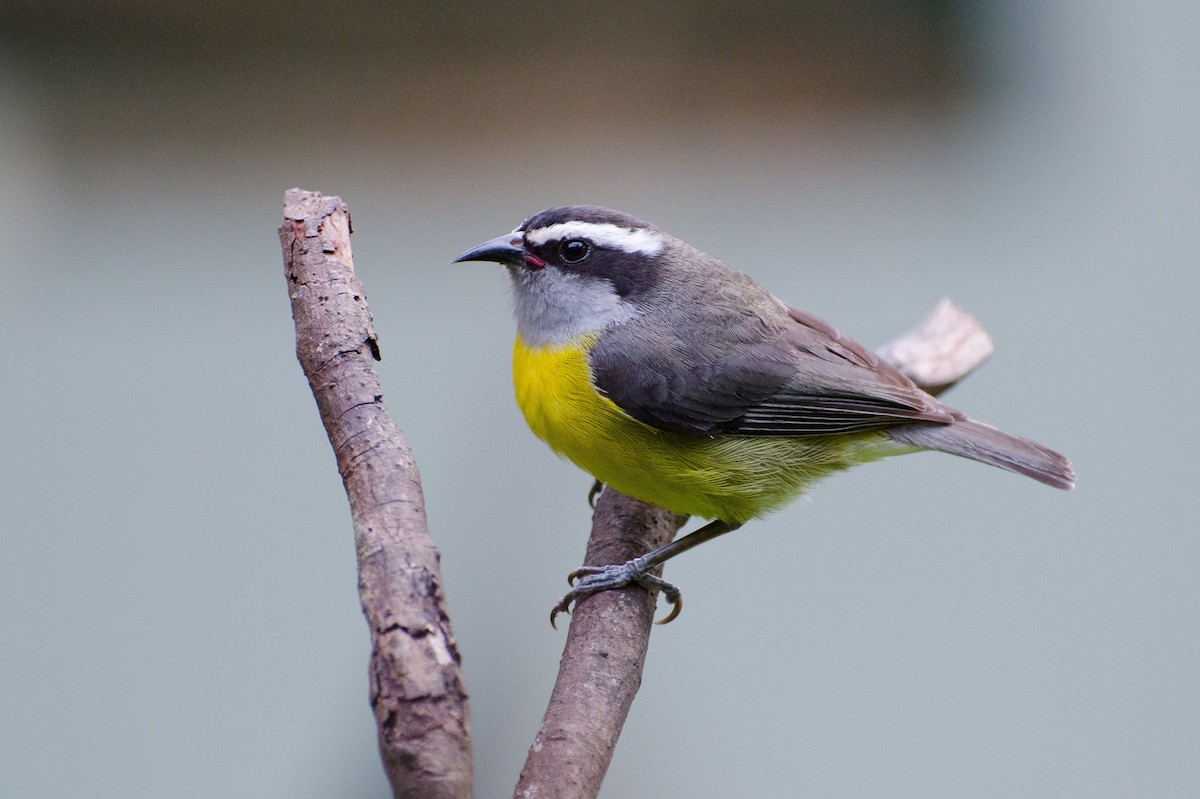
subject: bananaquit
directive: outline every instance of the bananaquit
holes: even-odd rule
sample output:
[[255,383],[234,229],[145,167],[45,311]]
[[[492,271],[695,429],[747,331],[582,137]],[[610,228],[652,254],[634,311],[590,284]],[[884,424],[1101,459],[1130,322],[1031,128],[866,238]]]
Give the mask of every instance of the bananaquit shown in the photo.
[[638,582],[650,590],[661,590],[674,606],[667,622],[681,609],[679,591],[649,571],[669,558],[780,507],[830,473],[889,455],[932,449],[984,462],[1064,490],[1074,486],[1074,474],[1066,457],[1031,441],[973,420],[933,398],[905,376],[826,323],[775,298],[742,273],[648,223],[618,211],[592,206],[555,207],[529,217],[515,230],[463,253],[457,260],[503,263],[511,277],[517,330],[512,368],[517,402],[530,428],[542,441],[603,483],[644,502],[713,521],[695,532],[629,563],[581,569],[582,578],[556,607],[551,617],[588,595]]

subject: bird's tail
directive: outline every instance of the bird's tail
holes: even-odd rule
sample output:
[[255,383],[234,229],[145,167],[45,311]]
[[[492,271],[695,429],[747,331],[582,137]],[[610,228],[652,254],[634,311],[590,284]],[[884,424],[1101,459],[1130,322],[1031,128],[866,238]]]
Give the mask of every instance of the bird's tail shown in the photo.
[[1056,488],[1068,490],[1074,487],[1075,475],[1067,458],[1030,440],[1010,434],[974,420],[965,419],[948,424],[912,424],[893,427],[888,431],[891,438],[897,442],[965,457],[1024,475]]

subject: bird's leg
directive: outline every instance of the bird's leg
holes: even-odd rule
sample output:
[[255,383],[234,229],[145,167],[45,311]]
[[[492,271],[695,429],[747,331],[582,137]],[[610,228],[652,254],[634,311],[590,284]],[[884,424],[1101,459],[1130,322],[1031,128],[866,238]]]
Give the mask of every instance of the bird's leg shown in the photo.
[[604,487],[604,483],[598,479],[596,479],[590,489],[587,498],[589,506],[595,511],[596,506],[596,501]]
[[681,593],[677,587],[654,574],[652,570],[674,557],[692,548],[738,528],[742,524],[715,520],[695,531],[626,563],[603,566],[583,566],[567,576],[572,588],[553,609],[550,618],[553,627],[560,611],[569,613],[572,604],[594,594],[627,586],[636,582],[650,592],[661,592],[674,607],[666,617],[656,623],[665,624],[676,618],[682,610]]

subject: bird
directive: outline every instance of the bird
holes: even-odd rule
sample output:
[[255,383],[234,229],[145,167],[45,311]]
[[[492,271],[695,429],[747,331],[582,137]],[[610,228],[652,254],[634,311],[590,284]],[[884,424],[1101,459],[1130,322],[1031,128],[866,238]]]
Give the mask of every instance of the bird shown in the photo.
[[682,592],[652,571],[670,558],[780,508],[832,473],[888,456],[931,449],[983,462],[1064,490],[1074,487],[1075,475],[1068,458],[1037,443],[974,420],[934,398],[897,370],[826,322],[775,297],[742,272],[636,216],[596,205],[557,206],[529,216],[514,230],[464,252],[453,263],[480,261],[502,264],[510,277],[516,329],[512,366],[516,401],[532,433],[605,486],[676,513],[711,520],[697,531],[626,563],[580,568],[569,575],[572,588],[552,610],[551,621],[587,596],[636,583],[673,603],[663,624],[679,616]]

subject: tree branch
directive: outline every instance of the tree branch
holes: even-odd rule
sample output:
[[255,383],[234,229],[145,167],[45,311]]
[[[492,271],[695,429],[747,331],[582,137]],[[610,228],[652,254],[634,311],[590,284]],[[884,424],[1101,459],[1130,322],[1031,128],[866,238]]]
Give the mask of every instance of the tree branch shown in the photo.
[[376,718],[380,753],[395,796],[425,799],[465,799],[471,796],[472,774],[468,708],[459,657],[443,595],[438,553],[428,535],[420,479],[407,441],[386,412],[372,359],[379,359],[379,348],[362,287],[354,272],[349,238],[351,230],[349,211],[340,198],[292,189],[285,194],[284,224],[279,230],[296,334],[298,359],[308,380],[337,461],[351,508],[357,550],[360,601],[371,632],[370,700]]
[[943,298],[926,317],[911,330],[877,349],[877,354],[912,380],[925,391],[936,396],[947,390],[981,365],[992,355],[994,348],[991,338],[986,331],[971,315],[954,305],[949,299]]
[[[641,679],[657,597],[636,585],[595,595],[575,604],[557,679],[546,712],[515,790],[516,798],[551,797],[558,799],[589,799],[597,795]],[[945,299],[917,327],[879,349],[880,356],[930,393],[941,393],[982,364],[993,352],[990,337],[975,319]],[[669,542],[686,519],[605,488],[597,504],[584,565],[623,563]]]

